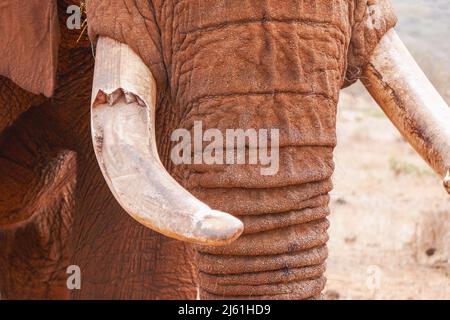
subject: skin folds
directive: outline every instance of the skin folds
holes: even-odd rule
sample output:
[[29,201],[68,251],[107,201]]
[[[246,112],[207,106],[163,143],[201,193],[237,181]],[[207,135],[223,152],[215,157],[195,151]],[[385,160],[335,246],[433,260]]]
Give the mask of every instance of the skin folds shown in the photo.
[[[11,117],[1,123],[0,156],[6,168],[23,167],[23,174],[16,186],[18,196],[27,197],[27,180],[48,182],[48,190],[60,180],[50,178],[62,170],[67,178],[63,188],[38,218],[27,215],[27,208],[18,208],[23,226],[32,230],[39,220],[58,227],[58,235],[46,242],[44,228],[36,233],[39,245],[24,253],[24,258],[42,251],[39,266],[46,270],[40,277],[44,281],[51,275],[58,280],[43,291],[27,291],[24,287],[26,275],[8,273],[6,278],[0,278],[0,291],[15,286],[21,290],[8,290],[7,298],[38,297],[169,299],[176,298],[196,299],[198,287],[202,299],[318,299],[326,282],[324,275],[327,256],[329,193],[333,188],[331,178],[334,170],[333,151],[336,144],[336,109],[340,90],[361,78],[375,49],[383,37],[395,25],[396,20],[388,1],[382,0],[268,0],[264,1],[186,0],[182,1],[136,0],[86,1],[90,39],[75,45],[78,33],[65,30],[65,8],[74,2],[59,0],[58,7],[62,32],[59,44],[57,83],[52,99],[37,98],[18,88],[8,80],[0,79],[1,111],[9,107]],[[99,37],[110,38],[130,47],[150,71],[156,83],[155,118],[156,147],[163,166],[178,183],[210,208],[232,214],[244,223],[243,235],[231,244],[219,247],[194,245],[167,238],[132,221],[112,196],[100,172],[92,149],[89,124],[89,110],[94,62],[91,45],[96,45]],[[259,165],[175,165],[169,157],[174,144],[170,139],[173,131],[181,128],[193,132],[196,121],[201,121],[204,129],[218,129],[222,134],[228,129],[278,129],[280,133],[279,171],[274,175],[262,176]],[[83,273],[82,291],[68,292],[63,288],[64,270],[68,264],[79,265]],[[10,233],[12,222],[0,224],[0,242],[7,244],[10,253],[27,240],[22,233]],[[14,257],[5,255],[6,271],[16,265]],[[17,199],[4,197],[3,202],[7,208],[14,208]],[[7,217],[2,210],[0,222],[10,221],[12,214]],[[3,178],[10,183],[0,186],[6,190],[15,180]],[[26,148],[21,143],[25,139],[32,141]],[[58,252],[62,242],[67,251]],[[7,177],[9,170],[3,170],[2,177]],[[43,84],[52,85],[47,77]]]
[[[223,1],[179,1],[175,3],[158,1],[115,1],[113,7],[101,2],[87,1],[91,39],[106,36],[127,44],[136,51],[150,69],[157,83],[157,136],[169,146],[170,126],[192,130],[196,121],[202,121],[204,130],[217,127],[223,134],[227,128],[257,129],[274,128],[280,129],[280,168],[275,176],[260,176],[258,166],[242,165],[168,165],[175,178],[195,196],[213,208],[234,214],[244,221],[244,235],[232,244],[222,247],[196,246],[201,298],[310,298],[319,296],[325,282],[322,276],[326,256],[328,193],[332,188],[330,180],[334,167],[332,153],[336,143],[335,122],[336,106],[340,89],[356,80],[380,38],[395,24],[395,18],[386,1],[282,1],[251,1],[231,3]],[[273,284],[270,277],[278,272],[286,275]]]

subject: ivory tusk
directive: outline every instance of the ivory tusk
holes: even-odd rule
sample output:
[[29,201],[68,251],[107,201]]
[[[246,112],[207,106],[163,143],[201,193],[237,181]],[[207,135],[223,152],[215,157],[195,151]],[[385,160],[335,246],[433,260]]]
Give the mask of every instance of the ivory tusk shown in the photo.
[[415,61],[393,28],[383,38],[374,52],[361,80],[369,92],[390,119],[406,139],[443,180],[444,186],[450,195],[450,108],[432,85]]
[[120,205],[136,220],[145,226],[170,237],[195,243],[211,245],[225,245],[239,237],[243,230],[243,222],[228,214],[214,210],[194,197],[174,180],[164,168],[158,156],[155,134],[155,115],[156,83],[150,71],[140,58],[126,45],[107,38],[99,38],[97,48],[91,110],[91,121],[93,144],[97,159],[107,184]]

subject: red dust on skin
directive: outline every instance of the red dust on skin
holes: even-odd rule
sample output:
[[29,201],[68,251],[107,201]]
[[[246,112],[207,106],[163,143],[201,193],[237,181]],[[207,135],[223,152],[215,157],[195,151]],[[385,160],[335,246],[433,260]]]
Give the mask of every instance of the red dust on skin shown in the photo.
[[[79,128],[68,135],[67,141],[74,141],[81,160],[81,169],[73,235],[75,250],[74,263],[83,267],[84,286],[82,291],[72,294],[78,298],[195,298],[197,272],[208,275],[200,284],[201,296],[205,298],[239,297],[248,298],[253,292],[247,281],[263,281],[252,298],[318,298],[324,286],[323,268],[317,269],[311,281],[303,277],[313,265],[323,265],[327,256],[326,229],[315,223],[297,228],[291,224],[322,219],[329,203],[330,179],[334,167],[332,155],[336,142],[335,125],[336,105],[340,88],[346,84],[346,66],[362,67],[383,34],[396,23],[389,13],[383,17],[378,30],[368,29],[362,21],[369,18],[366,0],[336,0],[331,7],[329,0],[290,1],[284,6],[262,2],[246,3],[242,5],[206,8],[196,2],[164,2],[162,11],[151,1],[135,1],[128,8],[123,1],[86,1],[90,37],[94,43],[99,35],[109,37],[129,45],[149,67],[158,84],[157,125],[156,131],[160,157],[172,175],[199,199],[219,210],[245,218],[252,229],[251,240],[244,237],[236,241],[270,241],[286,244],[284,254],[251,256],[239,251],[239,242],[234,255],[239,263],[227,264],[226,255],[198,253],[204,257],[197,267],[189,245],[167,239],[140,227],[130,220],[111,198],[96,167],[88,139],[82,139],[87,131],[88,119],[82,111],[89,107],[90,78],[83,79],[80,71],[63,63],[70,55],[65,51],[60,52],[62,69],[73,72],[72,77],[66,76],[60,84],[54,101],[62,108],[52,108],[54,122],[60,121],[63,129]],[[202,120],[206,128],[280,128],[280,165],[278,175],[264,176],[237,166],[174,166],[170,164],[170,134],[176,128],[191,128],[195,120]],[[270,273],[279,269],[285,274],[287,269],[297,276],[288,277],[285,286],[270,284]],[[267,231],[266,222],[273,221],[280,212],[285,219],[276,232]],[[289,244],[307,230],[314,239],[303,243]],[[136,270],[124,269],[124,256],[136,258]],[[87,94],[66,94],[67,86]],[[90,47],[78,51],[91,60]],[[248,270],[255,270],[256,278],[252,280],[246,277]],[[225,281],[224,285],[214,286],[218,277]],[[321,244],[316,248],[308,249],[316,239]],[[98,278],[98,269],[111,271]],[[150,279],[145,277],[149,269],[156,271]],[[312,199],[317,199],[312,207],[304,208]],[[138,19],[132,14],[142,14],[147,19]],[[234,285],[237,275],[242,281],[239,285]],[[170,279],[187,279],[183,284]],[[142,256],[142,245],[149,254]],[[103,248],[94,254],[91,248]],[[131,281],[138,275],[142,281]],[[232,286],[228,294],[223,288]],[[41,112],[52,112],[44,107]]]
[[[93,64],[90,45],[68,46],[66,31],[63,27],[58,68],[60,72],[54,98],[34,108],[13,125],[24,136],[13,137],[1,152],[22,164],[34,158],[17,146],[23,137],[39,144],[58,145],[78,153],[77,189],[71,194],[76,205],[70,211],[74,219],[68,222],[71,263],[83,266],[83,290],[71,294],[73,298],[196,299],[198,285],[201,298],[214,299],[228,298],[295,299],[319,298],[325,284],[324,267],[327,256],[327,215],[333,168],[333,151],[336,144],[336,106],[340,89],[357,80],[349,71],[364,68],[381,37],[397,23],[394,15],[385,5],[387,0],[325,0],[287,1],[283,5],[273,2],[234,2],[239,5],[205,7],[201,2],[192,1],[164,2],[141,0],[126,2],[122,0],[101,1],[87,0],[86,4],[90,38],[94,43],[98,36],[105,36],[126,44],[137,53],[151,70],[158,87],[156,134],[159,154],[169,172],[194,195],[215,209],[231,213],[246,220],[252,231],[224,249],[226,254],[196,248],[198,262],[194,258],[194,250],[191,245],[164,237],[139,225],[130,219],[113,199],[98,169],[91,145],[88,126]],[[191,128],[195,120],[202,120],[206,128],[280,128],[280,167],[277,175],[266,177],[238,166],[174,166],[170,162],[170,134],[177,128]],[[32,292],[19,281],[20,275],[9,279],[19,290],[11,294],[11,298],[30,297],[50,297],[40,292]],[[249,255],[248,246],[268,241],[273,254]],[[378,4],[384,9],[373,23],[369,7]],[[267,223],[282,216],[286,219],[275,230],[267,227]],[[36,71],[31,67],[27,69],[32,79],[41,79]],[[283,281],[283,285],[271,282],[273,274]],[[21,252],[18,245],[7,252]],[[59,0],[58,5],[67,8],[67,2]],[[11,63],[10,68],[21,67],[21,63]]]

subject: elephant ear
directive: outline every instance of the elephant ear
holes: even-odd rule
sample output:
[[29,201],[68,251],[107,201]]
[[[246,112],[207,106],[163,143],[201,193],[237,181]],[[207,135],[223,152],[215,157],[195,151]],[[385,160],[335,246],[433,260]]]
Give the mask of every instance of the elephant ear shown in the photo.
[[10,79],[21,87],[35,94],[43,94],[48,97],[52,95],[55,87],[58,49],[59,41],[59,31],[56,0],[1,0],[0,5],[0,33],[1,37],[0,52],[0,74]]

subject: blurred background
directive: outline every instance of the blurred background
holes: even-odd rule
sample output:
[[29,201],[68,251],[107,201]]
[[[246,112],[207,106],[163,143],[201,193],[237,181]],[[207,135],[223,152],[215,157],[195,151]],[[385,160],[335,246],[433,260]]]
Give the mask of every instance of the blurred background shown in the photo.
[[[328,280],[325,297],[329,299],[450,299],[450,198],[442,187],[442,182],[404,140],[359,83],[343,91],[340,98],[338,118],[338,145],[335,155],[336,169],[334,177],[335,189],[332,194],[331,208],[332,208],[327,276]],[[396,29],[416,60],[446,101],[450,104],[450,0],[391,0],[399,19]]]

